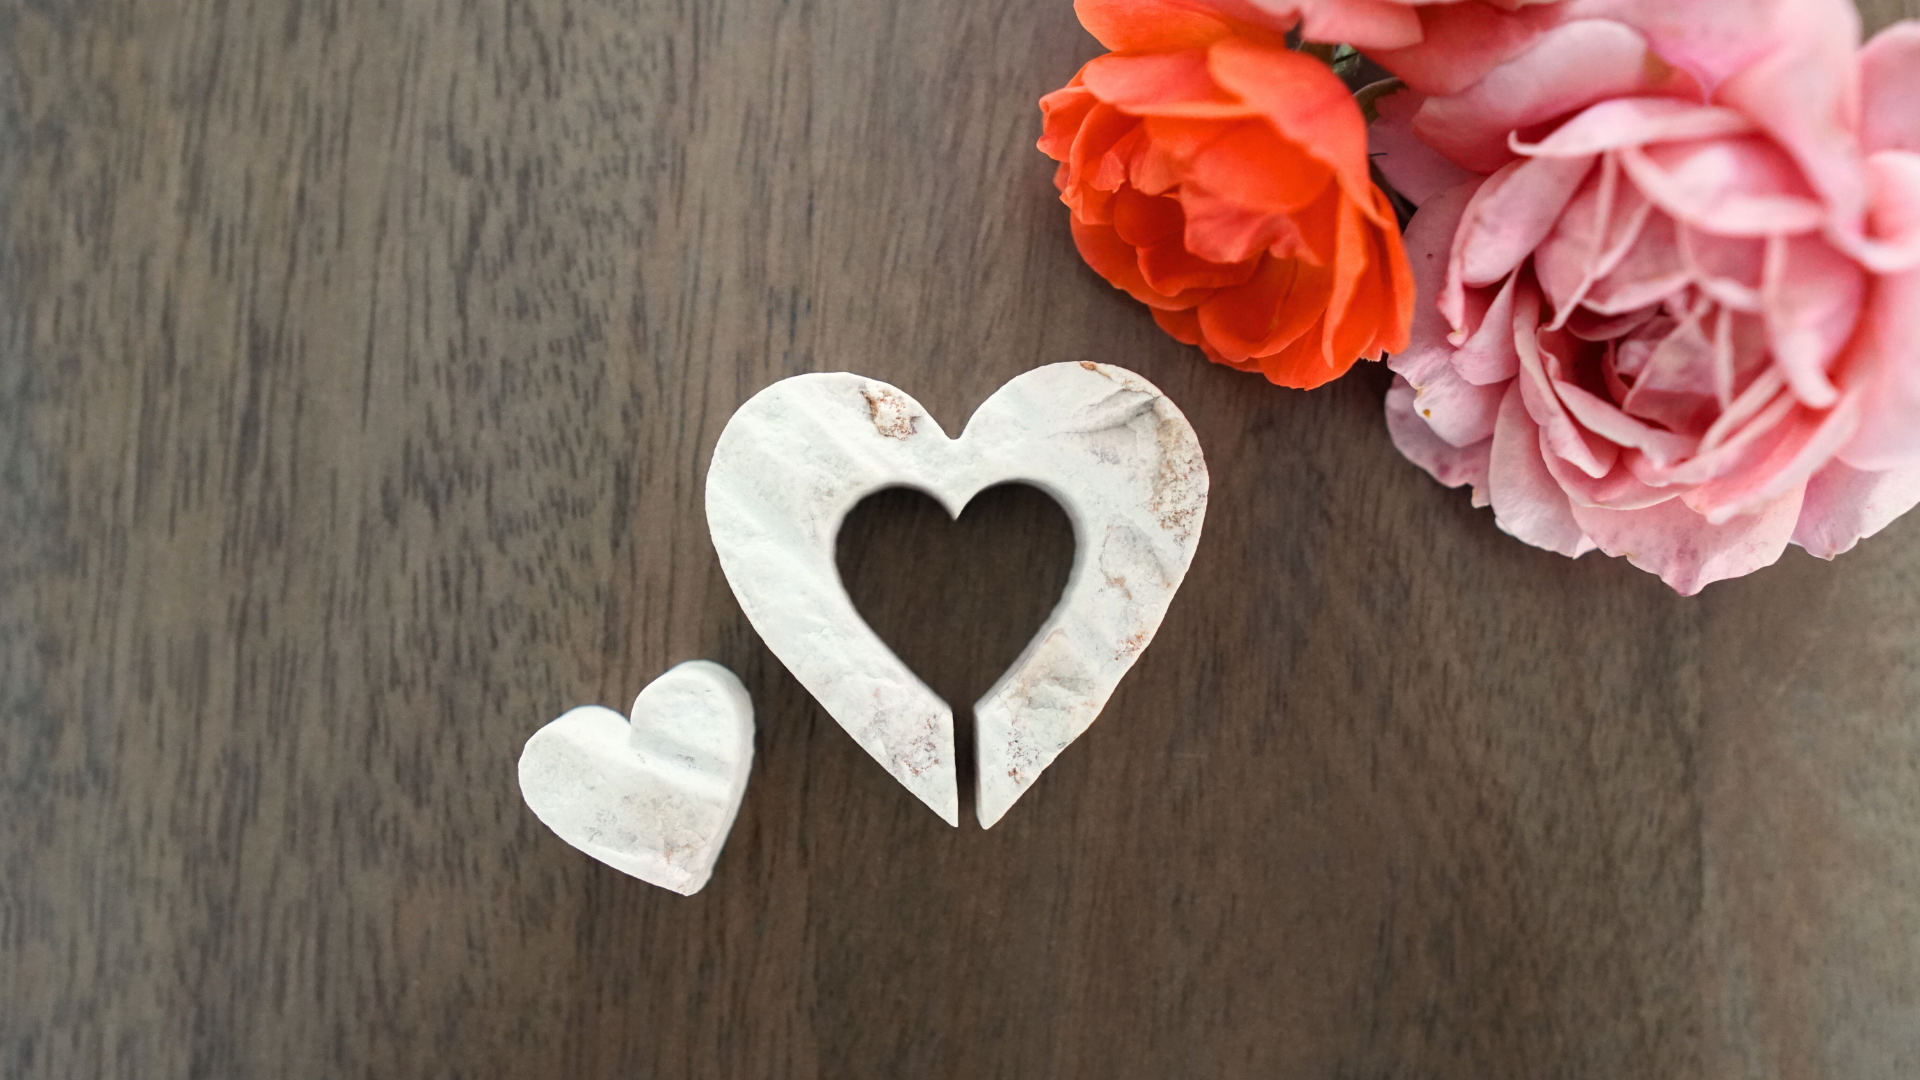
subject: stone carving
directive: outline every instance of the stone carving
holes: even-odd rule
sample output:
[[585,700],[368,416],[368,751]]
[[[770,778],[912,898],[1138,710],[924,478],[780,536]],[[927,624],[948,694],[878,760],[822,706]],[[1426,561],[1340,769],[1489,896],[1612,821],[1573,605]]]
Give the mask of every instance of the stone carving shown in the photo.
[[597,705],[573,709],[536,732],[528,741],[518,764],[519,780],[524,799],[539,819],[569,844],[619,871],[689,896],[706,884],[739,808],[752,763],[754,726],[752,702],[734,673],[711,661],[695,660],[674,667],[645,688],[635,700],[631,720]]
[[978,762],[977,816],[983,827],[994,824],[1066,746],[1086,730],[1155,633],[1190,564],[1202,528],[1209,480],[1201,448],[1186,418],[1158,389],[1133,372],[1100,363],[1064,363],[1031,370],[1006,384],[981,406],[958,438],[950,438],[914,399],[889,384],[847,373],[808,374],[775,383],[748,401],[731,418],[716,447],[706,483],[707,520],[722,568],[746,614],[776,656],[870,755],[947,822],[959,823],[951,708],[906,667],[860,618],[839,578],[834,559],[836,537],[844,517],[861,499],[886,487],[924,490],[957,516],[974,494],[994,484],[1025,481],[1059,501],[1074,525],[1075,565],[1060,602],[1015,664],[975,706]]

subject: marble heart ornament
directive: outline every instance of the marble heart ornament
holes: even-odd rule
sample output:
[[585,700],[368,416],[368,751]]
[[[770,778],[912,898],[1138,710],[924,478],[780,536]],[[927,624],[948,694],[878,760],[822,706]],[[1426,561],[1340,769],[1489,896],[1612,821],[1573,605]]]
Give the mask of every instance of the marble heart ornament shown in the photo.
[[1203,524],[1209,480],[1200,446],[1184,416],[1162,392],[1133,372],[1100,363],[1064,363],[1031,370],[1006,384],[980,407],[958,438],[950,438],[914,399],[889,384],[847,373],[808,374],[781,381],[758,393],[735,413],[718,441],[706,481],[707,520],[723,571],[749,619],[776,656],[871,756],[951,825],[959,821],[952,710],[901,662],[856,613],[835,564],[835,539],[846,514],[868,494],[901,486],[929,493],[957,517],[974,494],[997,483],[1024,482],[1049,493],[1068,513],[1077,539],[1074,568],[1058,605],[1011,668],[975,706],[978,820],[990,827],[1092,722],[1155,633],[1190,564]]
[[527,742],[517,768],[523,797],[536,816],[566,842],[617,870],[688,896],[706,884],[740,805],[752,763],[754,723],[750,696],[732,672],[717,663],[697,659],[672,668],[643,690],[634,703],[631,720],[598,705],[573,709],[536,732]]

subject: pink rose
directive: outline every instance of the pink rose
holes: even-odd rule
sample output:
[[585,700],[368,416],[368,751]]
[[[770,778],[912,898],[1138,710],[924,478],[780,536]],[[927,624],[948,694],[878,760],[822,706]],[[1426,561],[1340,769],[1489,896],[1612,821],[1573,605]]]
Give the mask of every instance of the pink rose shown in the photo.
[[1446,485],[1468,484],[1510,535],[1571,556],[1596,548],[1655,573],[1682,594],[1775,562],[1790,541],[1829,559],[1920,502],[1920,22],[1897,25],[1859,49],[1857,15],[1845,0],[1572,0],[1505,13],[1476,2],[1421,9],[1422,41],[1374,54],[1414,88],[1384,100],[1372,147],[1385,174],[1421,207],[1405,237],[1419,295],[1409,349],[1395,357],[1386,414],[1396,447]]

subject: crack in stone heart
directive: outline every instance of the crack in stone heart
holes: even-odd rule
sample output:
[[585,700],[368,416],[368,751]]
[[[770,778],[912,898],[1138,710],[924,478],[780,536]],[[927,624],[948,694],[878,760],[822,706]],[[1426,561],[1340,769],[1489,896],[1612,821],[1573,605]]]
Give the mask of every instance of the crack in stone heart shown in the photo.
[[1066,746],[1086,730],[1156,632],[1190,564],[1204,521],[1208,474],[1198,441],[1183,415],[1158,389],[1133,372],[1107,365],[1069,362],[1034,369],[1007,383],[978,409],[958,439],[949,437],[915,400],[889,384],[847,373],[808,374],[770,385],[737,410],[720,437],[708,472],[706,501],[709,529],[723,570],[744,611],[770,649],[848,733],[899,781],[951,825],[959,822],[952,710],[886,646],[856,611],[837,574],[834,543],[846,514],[868,495],[891,486],[924,490],[957,517],[975,493],[1001,483],[1026,483],[1052,496],[1073,522],[1076,546],[1073,570],[1059,604],[1006,674],[975,704],[978,820],[992,826]]
[[964,794],[977,783],[970,714],[962,719],[958,703],[976,701],[1010,666],[1063,596],[1074,553],[1072,525],[1064,510],[1045,493],[1027,485],[996,485],[974,496],[957,520],[927,494],[908,488],[886,489],[862,500],[846,518],[836,539],[836,567],[857,611],[898,657],[956,711],[955,737],[959,784]]

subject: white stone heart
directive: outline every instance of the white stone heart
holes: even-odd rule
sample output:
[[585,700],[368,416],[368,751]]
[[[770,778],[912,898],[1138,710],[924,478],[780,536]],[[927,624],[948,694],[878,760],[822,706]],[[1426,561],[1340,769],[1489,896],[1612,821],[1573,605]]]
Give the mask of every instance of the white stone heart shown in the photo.
[[1208,478],[1201,447],[1183,415],[1158,389],[1133,372],[1099,363],[1063,363],[1031,370],[1006,384],[979,408],[958,439],[950,439],[917,402],[889,384],[846,373],[808,374],[770,385],[736,411],[718,441],[707,478],[708,524],[722,568],[746,614],[772,651],[859,744],[950,825],[959,821],[951,709],[902,663],[858,615],[836,572],[835,540],[845,516],[860,500],[881,489],[904,486],[929,493],[957,517],[974,494],[994,484],[1024,481],[1050,494],[1069,514],[1076,536],[1075,565],[1061,600],[1021,656],[975,707],[978,763],[977,814],[983,827],[994,824],[1064,748],[1086,730],[1155,633],[1191,562],[1204,518]]
[[566,842],[619,871],[689,896],[706,884],[739,808],[751,767],[754,727],[752,700],[732,671],[711,661],[695,660],[674,667],[645,688],[635,700],[631,720],[598,705],[573,709],[535,733],[527,742],[517,768],[523,797],[536,816]]

